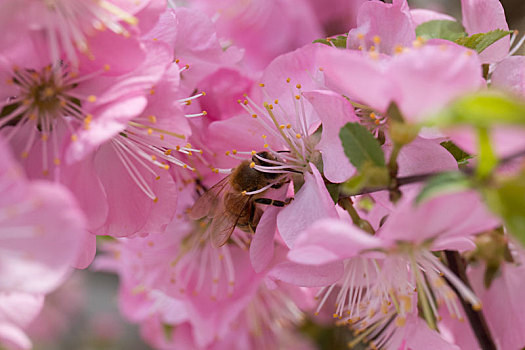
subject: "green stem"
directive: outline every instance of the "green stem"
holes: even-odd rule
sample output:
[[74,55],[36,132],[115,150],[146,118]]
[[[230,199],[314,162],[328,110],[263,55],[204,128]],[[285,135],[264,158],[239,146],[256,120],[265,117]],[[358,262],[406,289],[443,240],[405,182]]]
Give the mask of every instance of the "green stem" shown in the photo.
[[344,197],[346,198],[341,198],[339,201],[339,205],[348,212],[354,224],[370,234],[374,234],[376,232],[375,231],[372,226],[369,222],[361,218],[358,213],[355,209],[353,205],[353,203],[350,197]]

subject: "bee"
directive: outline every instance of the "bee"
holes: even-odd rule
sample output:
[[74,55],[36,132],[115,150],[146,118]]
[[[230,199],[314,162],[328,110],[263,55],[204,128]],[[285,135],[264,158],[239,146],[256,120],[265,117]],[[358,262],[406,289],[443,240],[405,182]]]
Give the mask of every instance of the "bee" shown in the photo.
[[[279,188],[290,180],[278,173],[269,173],[256,170],[253,165],[269,166],[273,165],[265,160],[274,161],[279,160],[266,150],[253,156],[251,160],[244,160],[226,177],[220,181],[198,198],[191,210],[189,215],[191,219],[196,220],[206,217],[212,219],[210,228],[212,244],[217,247],[223,246],[228,240],[236,227],[248,233],[254,233],[264,210],[256,204],[271,205],[283,207],[290,202],[291,198],[285,201],[275,200],[262,197],[269,188]],[[248,194],[256,191],[260,191],[255,194]]]

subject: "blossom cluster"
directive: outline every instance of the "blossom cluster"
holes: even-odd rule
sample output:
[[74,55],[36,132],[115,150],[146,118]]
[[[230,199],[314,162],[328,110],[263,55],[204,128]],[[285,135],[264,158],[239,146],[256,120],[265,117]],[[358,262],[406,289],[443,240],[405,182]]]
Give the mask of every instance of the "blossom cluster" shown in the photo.
[[525,58],[514,55],[524,40],[509,29],[499,0],[461,0],[462,20],[430,10],[410,9],[406,0],[327,0],[195,0],[186,2],[155,0],[2,0],[0,10],[0,347],[29,350],[33,346],[25,331],[39,313],[48,294],[65,282],[73,269],[89,268],[119,274],[119,309],[126,319],[139,325],[142,338],[154,349],[315,349],[321,331],[336,327],[345,331],[344,346],[389,349],[518,349],[525,346],[525,312],[521,298],[524,284],[525,190]]

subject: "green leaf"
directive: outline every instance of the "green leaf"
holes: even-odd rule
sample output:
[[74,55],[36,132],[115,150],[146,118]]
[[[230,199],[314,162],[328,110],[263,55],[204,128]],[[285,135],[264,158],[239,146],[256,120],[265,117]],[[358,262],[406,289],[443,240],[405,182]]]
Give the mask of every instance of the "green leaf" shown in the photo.
[[497,41],[506,36],[512,33],[512,31],[508,31],[498,29],[485,33],[479,33],[466,37],[461,37],[455,40],[454,41],[458,44],[477,51],[479,54],[483,51],[488,47]]
[[346,48],[347,44],[347,35],[338,35],[340,36],[323,39],[318,39],[312,42],[315,43],[319,43],[324,44],[330,46],[334,46],[338,48]]
[[525,102],[514,97],[495,91],[483,91],[464,96],[453,103],[429,120],[428,124],[431,126],[439,126],[443,127],[457,125],[469,125],[477,127],[489,127],[498,124],[518,124],[525,125]]
[[498,181],[500,185],[492,189],[486,189],[484,192],[489,206],[494,212],[502,217],[505,225],[511,234],[518,239],[525,246],[525,171],[518,176]]
[[458,164],[459,165],[466,165],[468,164],[468,160],[472,158],[472,156],[460,148],[454,143],[451,141],[445,141],[440,143],[440,145],[446,149],[454,157]]
[[433,20],[420,24],[416,29],[416,35],[425,39],[429,39],[436,38],[454,41],[467,36],[464,27],[460,23],[456,21],[446,20]]
[[341,191],[349,195],[358,194],[362,189],[367,188],[378,188],[387,187],[390,181],[389,170],[385,167],[379,167],[374,165],[370,163],[366,163],[364,167],[360,169],[359,173],[348,180],[342,185]]
[[491,142],[490,135],[488,128],[482,127],[478,127],[477,130],[478,152],[478,163],[476,168],[476,172],[477,176],[481,179],[486,178],[493,170],[497,166],[498,162],[498,158],[494,152]]
[[424,186],[421,191],[418,195],[415,200],[416,204],[419,204],[427,200],[429,200],[437,196],[462,191],[470,187],[470,181],[463,173],[459,172],[446,172],[437,175],[431,178]]
[[385,167],[385,162],[384,155],[379,143],[369,131],[363,126],[358,123],[348,123],[341,128],[339,135],[342,142],[343,148],[346,155],[350,161],[358,170],[362,170],[366,164],[370,164],[380,167]]

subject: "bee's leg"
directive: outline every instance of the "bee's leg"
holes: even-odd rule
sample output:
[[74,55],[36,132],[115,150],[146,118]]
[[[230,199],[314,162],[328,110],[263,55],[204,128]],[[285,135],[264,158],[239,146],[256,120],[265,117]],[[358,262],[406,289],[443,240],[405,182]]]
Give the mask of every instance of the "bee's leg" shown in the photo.
[[255,203],[266,205],[272,205],[278,207],[283,207],[289,204],[294,198],[292,196],[291,198],[287,198],[285,201],[277,200],[266,198],[259,198],[255,199]]

